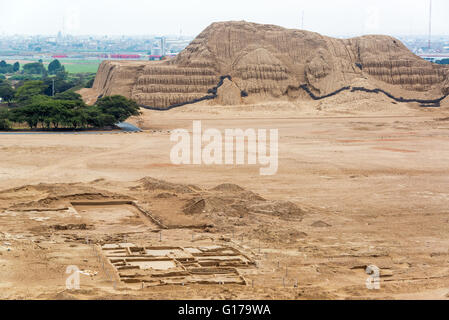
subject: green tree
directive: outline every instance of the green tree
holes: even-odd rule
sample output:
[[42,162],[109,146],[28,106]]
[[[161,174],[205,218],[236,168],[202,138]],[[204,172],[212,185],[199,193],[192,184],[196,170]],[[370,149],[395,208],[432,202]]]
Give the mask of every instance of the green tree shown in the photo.
[[8,119],[9,117],[8,109],[3,108],[1,109],[0,110],[0,130],[9,130],[11,127],[11,125]]
[[7,64],[5,60],[1,60],[3,61],[0,61],[0,74],[11,73],[13,73],[13,66],[9,64]]
[[27,123],[30,128],[44,127],[50,129],[51,127],[58,128],[62,125],[68,127],[78,128],[86,125],[87,121],[87,118],[84,104],[81,104],[76,101],[64,100],[56,100],[44,95],[35,95],[30,99],[26,105],[16,108],[11,111],[10,120],[17,122]]
[[61,72],[65,72],[65,68],[61,64],[59,61],[60,60],[54,59],[48,66],[48,73],[51,74],[56,74]]
[[68,78],[68,74],[70,74],[66,71],[65,70],[64,66],[63,68],[57,71],[56,73],[56,77],[60,79],[65,80]]
[[99,107],[95,106],[92,106],[87,109],[88,120],[88,124],[93,127],[101,128],[115,125],[116,121],[115,117],[109,114],[104,114]]
[[81,95],[75,92],[71,91],[66,91],[62,93],[57,93],[54,97],[54,99],[59,100],[66,100],[77,101],[82,103],[83,101]]
[[41,62],[37,62],[33,63],[25,64],[23,67],[23,72],[26,74],[33,74],[46,75],[47,73],[46,69],[45,68]]
[[8,78],[11,80],[19,81],[21,82],[26,81],[37,80],[41,80],[42,78],[42,76],[38,75],[32,75],[26,74],[28,75],[18,73]]
[[13,65],[13,72],[18,72],[20,69],[20,64],[19,62],[15,62]]
[[99,100],[96,106],[86,106],[80,95],[74,92],[70,91],[63,92],[51,97],[44,94],[46,86],[43,81],[27,81],[17,91],[15,96],[18,102],[19,107],[10,109],[5,113],[0,114],[1,128],[9,128],[10,122],[19,123],[25,123],[32,129],[41,127],[49,129],[56,128],[70,128],[77,129],[89,127],[96,127],[101,128],[112,126],[118,122],[126,120],[130,116],[139,114],[139,106],[133,101],[121,96],[117,96],[107,97]]
[[0,98],[5,101],[9,104],[13,100],[15,93],[15,92],[11,85],[6,81],[0,80]]
[[140,109],[136,102],[119,95],[115,95],[113,96],[105,97],[98,100],[96,104],[99,108],[103,114],[107,114],[113,116],[116,122],[121,122],[132,116],[140,115],[139,109]]
[[95,80],[95,78],[91,78],[93,79],[88,80],[85,86],[85,88],[92,88]]
[[27,125],[31,128],[36,128],[39,122],[38,119],[38,114],[39,110],[38,109],[34,107],[26,106],[27,107],[22,107],[15,109],[14,108],[11,112],[10,118],[13,122],[20,123],[27,123]]
[[9,130],[11,129],[11,125],[8,119],[0,118],[0,130]]
[[46,89],[47,89],[47,85],[45,85],[43,81],[37,81],[33,80],[35,81],[26,81],[22,86],[17,89],[15,96],[16,102],[20,105],[25,105],[29,103],[29,102],[34,96],[43,94]]
[[74,87],[75,86],[73,82],[71,81],[67,81],[62,78],[58,76],[54,77],[45,79],[44,82],[47,87],[47,88],[44,92],[47,96],[52,96],[53,92],[53,83],[54,85],[54,90],[55,94],[61,93],[66,91]]
[[436,63],[441,64],[449,64],[449,59],[445,58],[447,59],[442,59],[436,62]]

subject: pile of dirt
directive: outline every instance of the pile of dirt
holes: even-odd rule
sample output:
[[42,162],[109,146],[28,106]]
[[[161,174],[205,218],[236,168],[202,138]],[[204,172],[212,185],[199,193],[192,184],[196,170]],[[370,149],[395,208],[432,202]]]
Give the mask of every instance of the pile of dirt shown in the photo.
[[257,194],[251,191],[246,190],[240,186],[235,184],[222,184],[208,190],[217,194],[226,195],[230,196],[232,198],[238,198],[245,199],[251,201],[266,201],[264,198]]
[[330,227],[332,226],[327,223],[323,221],[319,220],[320,221],[316,221],[310,226],[317,228],[325,228]]
[[203,214],[210,215],[219,214],[227,216],[236,216],[241,217],[253,214],[262,214],[274,216],[278,216],[285,219],[290,218],[300,219],[305,214],[302,210],[292,202],[284,201],[268,201],[259,195],[234,184],[223,184],[211,189],[208,193],[204,193],[189,200],[183,208],[183,212],[188,215],[194,215]]
[[177,195],[173,193],[159,193],[159,194],[155,196],[155,198],[162,199],[167,199],[177,197]]
[[229,192],[233,193],[244,192],[245,190],[245,189],[235,184],[221,184],[217,186],[209,190],[212,190],[210,191],[224,192],[229,193]]
[[179,193],[183,194],[184,193],[194,193],[202,189],[198,187],[193,185],[177,184],[164,181],[149,177],[145,177],[139,181],[140,185],[142,186],[144,190],[152,192],[159,191],[165,191]]
[[284,218],[294,218],[299,217],[304,215],[304,212],[297,206],[293,203],[288,201],[266,201],[264,202],[258,202],[251,204],[248,208],[249,212],[254,213],[261,214],[265,214],[278,216]]
[[285,220],[301,221],[305,212],[294,203],[286,201],[270,201],[251,191],[245,189],[238,185],[230,183],[221,184],[209,189],[205,189],[192,185],[173,183],[147,177],[138,181],[130,190],[132,190],[131,196],[139,200],[140,205],[169,228],[179,227],[190,228],[205,226],[223,227],[225,225],[235,225],[257,216],[261,218],[265,216],[276,217]]
[[190,200],[184,207],[183,212],[188,215],[205,214],[205,215],[218,214],[229,216],[233,216],[242,217],[253,214],[262,214],[274,216],[278,216],[285,219],[292,218],[296,219],[301,218],[304,214],[304,212],[292,202],[284,201],[270,201],[252,200],[244,198],[240,198],[219,196],[209,196],[207,197],[197,197]]
[[[370,89],[378,88],[387,91],[395,96],[410,99],[435,99],[449,93],[449,67],[431,63],[414,55],[398,40],[392,37],[372,35],[348,39],[337,39],[302,30],[286,29],[278,26],[241,22],[215,22],[207,28],[184,50],[174,59],[160,62],[120,61],[106,61],[101,64],[93,88],[88,92],[82,92],[86,100],[93,101],[92,96],[120,94],[133,99],[144,105],[159,108],[164,108],[199,101],[204,97],[216,95],[220,104],[239,105],[245,96],[263,98],[300,97],[297,92],[304,85],[316,96],[332,95],[341,88],[347,88],[355,83],[362,82]],[[223,76],[230,76],[223,81]]]
[[224,212],[230,215],[234,215],[239,213],[231,206],[236,202],[232,199],[222,197],[211,196],[207,197],[197,197],[190,199],[184,207],[183,213],[190,215],[196,214],[211,213]]

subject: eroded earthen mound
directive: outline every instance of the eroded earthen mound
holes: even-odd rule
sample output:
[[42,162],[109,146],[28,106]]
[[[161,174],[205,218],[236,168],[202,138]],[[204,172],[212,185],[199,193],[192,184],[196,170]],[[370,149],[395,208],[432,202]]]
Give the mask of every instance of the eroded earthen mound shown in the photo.
[[[182,52],[174,60],[159,62],[141,62],[105,61],[100,67],[93,88],[99,96],[117,94],[125,95],[143,105],[159,108],[164,108],[202,100],[218,98],[220,104],[239,104],[242,96],[264,96],[297,98],[296,90],[305,85],[315,96],[324,96],[345,87],[354,86],[362,81],[368,85],[369,89],[382,89],[399,98],[414,99],[434,99],[449,93],[449,68],[426,61],[414,55],[397,39],[387,36],[366,36],[349,39],[335,39],[307,31],[286,29],[276,26],[242,22],[222,22],[213,24],[206,29]],[[229,75],[232,80],[224,80],[220,88],[216,87],[223,75]]]
[[210,189],[213,191],[232,192],[242,192],[246,190],[235,184],[222,184]]
[[216,214],[224,216],[228,216],[243,217],[248,215],[261,214],[272,216],[277,216],[286,219],[295,219],[299,220],[303,218],[304,212],[292,202],[284,201],[268,201],[257,195],[247,190],[247,193],[231,194],[220,194],[204,195],[190,199],[185,205],[183,209],[183,212],[188,215],[199,215],[203,214],[212,215]]
[[[145,177],[139,181],[144,189],[147,191],[153,191],[151,192],[160,191],[166,191],[180,193],[192,193],[200,189],[200,188],[192,185],[178,184],[173,183],[149,177]],[[157,195],[161,197],[161,194]]]

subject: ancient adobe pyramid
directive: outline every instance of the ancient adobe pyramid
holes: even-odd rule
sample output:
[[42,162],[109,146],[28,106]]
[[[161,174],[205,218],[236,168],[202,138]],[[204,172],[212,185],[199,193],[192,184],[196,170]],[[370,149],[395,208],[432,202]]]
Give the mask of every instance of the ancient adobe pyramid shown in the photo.
[[[218,90],[218,99],[225,104],[240,103],[247,95],[254,98],[283,97],[297,98],[300,86],[306,86],[314,96],[324,96],[345,87],[360,87],[384,90],[395,96],[407,99],[434,99],[449,93],[449,67],[431,63],[414,55],[397,39],[387,36],[366,36],[349,39],[337,39],[306,31],[286,29],[278,26],[241,22],[222,22],[212,24],[206,29],[182,52],[174,60],[158,62],[124,61],[104,61],[100,67],[93,88],[99,96],[119,94],[132,98],[142,105],[159,108],[164,108],[197,100],[206,97],[215,98],[217,84],[224,84]],[[232,81],[222,78],[226,75],[231,77]]]

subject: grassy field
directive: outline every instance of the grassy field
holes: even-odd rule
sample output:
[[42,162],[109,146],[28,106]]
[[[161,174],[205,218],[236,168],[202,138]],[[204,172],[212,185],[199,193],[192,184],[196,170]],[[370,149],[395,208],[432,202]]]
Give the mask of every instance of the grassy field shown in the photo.
[[102,61],[96,60],[65,60],[61,59],[60,61],[64,66],[67,72],[72,73],[96,73],[101,62]]

